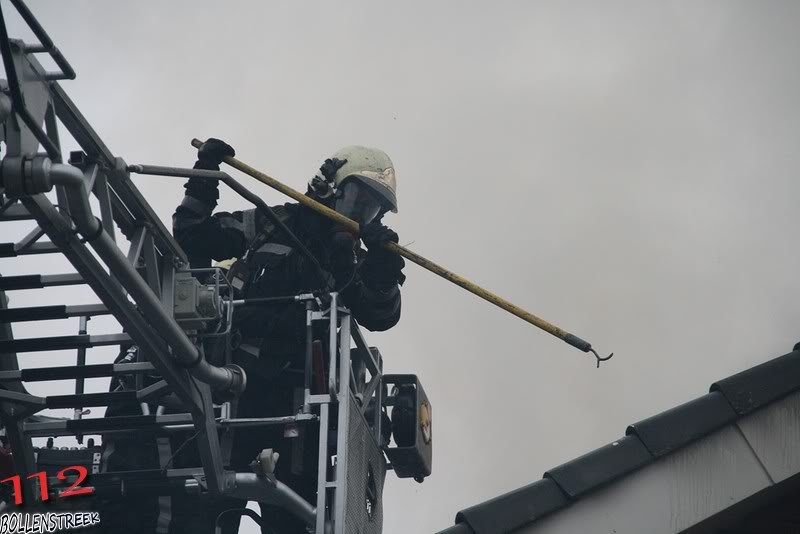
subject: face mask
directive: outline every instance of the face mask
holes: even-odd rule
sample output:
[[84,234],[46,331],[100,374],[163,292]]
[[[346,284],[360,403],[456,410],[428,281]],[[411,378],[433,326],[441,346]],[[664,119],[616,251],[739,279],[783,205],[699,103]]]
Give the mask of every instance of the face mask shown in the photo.
[[365,225],[372,221],[381,211],[381,204],[377,196],[367,187],[356,180],[351,179],[340,186],[336,191],[335,210],[341,214],[357,222],[361,225]]

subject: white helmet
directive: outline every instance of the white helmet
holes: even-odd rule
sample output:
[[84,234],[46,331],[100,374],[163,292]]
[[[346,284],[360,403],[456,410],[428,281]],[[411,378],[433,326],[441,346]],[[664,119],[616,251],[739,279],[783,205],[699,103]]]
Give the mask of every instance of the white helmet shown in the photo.
[[334,186],[338,189],[349,180],[355,180],[363,184],[378,196],[384,208],[395,213],[398,211],[396,194],[397,186],[394,166],[388,155],[381,150],[357,145],[353,145],[341,149],[331,157],[341,160],[347,160],[345,164],[338,169],[334,178]]

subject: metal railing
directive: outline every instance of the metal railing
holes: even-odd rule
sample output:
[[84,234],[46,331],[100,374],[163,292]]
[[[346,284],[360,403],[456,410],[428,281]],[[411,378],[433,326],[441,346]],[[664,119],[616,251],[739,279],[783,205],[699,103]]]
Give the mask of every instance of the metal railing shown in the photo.
[[[294,413],[262,418],[237,418],[230,402],[213,403],[212,389],[236,397],[247,384],[243,371],[231,361],[229,340],[234,308],[239,304],[215,276],[209,288],[219,303],[220,316],[210,329],[182,326],[174,315],[176,279],[191,271],[184,253],[131,180],[129,171],[141,172],[158,168],[138,166],[133,169],[109,150],[55,80],[74,78],[75,73],[21,0],[11,0],[41,43],[32,45],[8,39],[0,5],[0,45],[7,76],[7,91],[0,94],[0,120],[5,126],[6,151],[0,165],[0,223],[30,221],[34,227],[18,242],[0,244],[0,257],[53,254],[65,257],[76,272],[48,275],[33,273],[0,278],[0,318],[4,324],[0,345],[0,417],[27,500],[38,494],[27,477],[36,470],[32,437],[116,435],[142,431],[172,433],[193,429],[202,465],[187,469],[166,469],[150,482],[152,490],[175,488],[176,483],[190,493],[224,494],[281,505],[303,519],[317,534],[350,532],[357,517],[369,518],[368,532],[380,532],[381,495],[386,466],[383,420],[385,396],[381,354],[367,342],[337,294],[288,296],[307,309],[303,401]],[[294,426],[319,424],[316,503],[309,503],[267,471],[236,473],[226,469],[220,430],[266,425]],[[4,292],[36,288],[47,290],[68,285],[86,285],[98,297],[100,304],[6,308]],[[15,322],[78,318],[77,335],[14,339],[10,328]],[[75,350],[75,365],[19,369],[18,354],[48,350]],[[136,361],[87,365],[87,349],[107,345],[138,346]],[[87,394],[86,378],[134,376],[134,389]],[[73,380],[74,394],[41,397],[30,393],[23,384],[46,380]],[[141,406],[141,415],[85,418],[84,407],[126,403]],[[119,323],[122,333],[89,334],[88,323],[93,316],[111,314]],[[69,164],[62,163],[58,133],[60,122],[83,149],[70,155]],[[204,352],[204,341],[216,336],[223,339],[225,354],[218,366]],[[112,489],[124,475],[100,472],[91,484]],[[48,52],[62,71],[48,74],[33,54]],[[72,418],[47,417],[41,412],[54,408],[73,408]],[[243,194],[250,193],[226,174],[226,183]],[[328,331],[326,343],[314,338],[318,328]],[[159,375],[155,383],[144,385],[144,374]],[[116,227],[127,243],[127,250],[117,244]],[[99,208],[99,217],[91,211],[94,201]],[[191,169],[171,169],[189,175]],[[46,195],[54,190],[56,203]]]

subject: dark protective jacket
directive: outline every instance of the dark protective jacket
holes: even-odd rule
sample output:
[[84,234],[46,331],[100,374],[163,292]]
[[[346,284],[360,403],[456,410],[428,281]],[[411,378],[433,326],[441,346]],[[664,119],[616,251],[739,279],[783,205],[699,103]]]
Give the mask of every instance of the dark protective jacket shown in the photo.
[[[191,179],[187,182],[185,197],[173,216],[174,235],[189,257],[192,267],[210,267],[212,259],[219,261],[231,258],[241,258],[262,233],[263,229],[271,227],[265,244],[257,247],[257,253],[250,252],[255,264],[251,266],[251,282],[245,293],[246,297],[288,296],[324,288],[324,283],[313,264],[281,229],[274,227],[260,210],[252,209],[242,211],[213,213],[218,197],[216,182],[207,180]],[[358,246],[354,252],[359,260],[357,268],[352,265],[352,251],[342,260],[341,251],[334,246],[335,223],[301,204],[290,203],[272,208],[316,258],[326,275],[334,280],[335,288],[341,288],[341,298],[361,326],[373,331],[387,330],[399,321],[401,306],[399,285],[385,289],[370,288],[362,279],[358,271],[369,264],[369,254]],[[238,308],[234,323],[244,337],[256,337],[269,340],[270,353],[295,352],[304,344],[304,308],[296,304]]]

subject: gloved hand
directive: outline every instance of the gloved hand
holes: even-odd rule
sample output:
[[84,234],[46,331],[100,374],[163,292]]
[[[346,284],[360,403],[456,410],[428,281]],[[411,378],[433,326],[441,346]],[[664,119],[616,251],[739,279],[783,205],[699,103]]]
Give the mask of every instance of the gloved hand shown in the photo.
[[[225,142],[215,138],[210,138],[202,144],[198,150],[198,160],[192,168],[206,170],[219,170],[219,166],[225,156],[235,156],[235,152],[233,148]],[[214,206],[219,196],[218,189],[218,179],[212,178],[201,178],[193,177],[188,180],[185,187],[190,195]]]
[[198,150],[198,162],[194,167],[209,170],[219,170],[219,166],[226,156],[235,157],[235,151],[232,147],[223,141],[215,138],[210,138],[202,144]]
[[377,221],[373,221],[361,228],[361,239],[368,250],[360,271],[361,277],[365,285],[370,288],[379,290],[388,289],[397,284],[403,285],[406,276],[401,272],[406,263],[401,256],[384,248],[384,244],[390,241],[398,244],[399,237],[397,233]]

